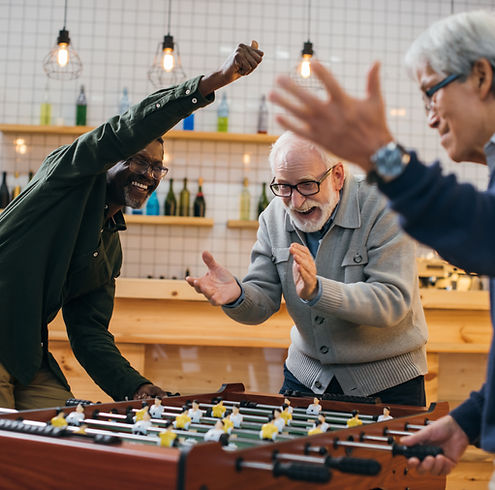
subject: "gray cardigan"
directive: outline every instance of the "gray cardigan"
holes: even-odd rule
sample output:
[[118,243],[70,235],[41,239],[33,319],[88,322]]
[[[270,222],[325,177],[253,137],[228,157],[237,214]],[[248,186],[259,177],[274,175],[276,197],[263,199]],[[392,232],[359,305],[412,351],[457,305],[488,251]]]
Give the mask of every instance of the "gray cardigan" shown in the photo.
[[311,307],[297,296],[292,275],[292,259],[288,248],[293,241],[306,245],[304,233],[295,228],[281,200],[275,197],[260,217],[257,241],[252,250],[248,272],[242,283],[246,297],[237,307],[222,309],[234,320],[247,324],[260,324],[279,310],[282,293],[285,298],[287,309],[295,324],[291,331],[291,342],[286,363],[288,368],[298,380],[316,393],[323,393],[334,374],[346,394],[369,395],[404,382],[427,372],[425,343],[427,339],[427,328],[420,299],[415,258],[415,245],[399,228],[396,215],[388,209],[384,198],[380,196],[376,188],[349,174],[345,180],[342,196],[334,221],[320,243],[316,257],[317,272],[322,288],[321,298]]

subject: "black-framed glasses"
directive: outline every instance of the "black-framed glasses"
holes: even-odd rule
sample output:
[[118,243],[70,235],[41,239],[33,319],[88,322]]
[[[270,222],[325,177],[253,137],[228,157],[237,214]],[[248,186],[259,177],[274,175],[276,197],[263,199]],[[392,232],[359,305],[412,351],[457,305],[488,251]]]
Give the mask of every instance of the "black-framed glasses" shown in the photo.
[[146,174],[151,167],[151,172],[154,179],[159,180],[166,176],[168,172],[168,168],[153,163],[149,161],[142,157],[135,155],[127,160],[130,170],[135,173],[142,175]]
[[320,186],[323,181],[329,176],[331,172],[335,167],[335,166],[327,170],[322,177],[318,180],[314,180],[302,181],[295,185],[283,183],[274,183],[275,177],[273,179],[270,185],[271,190],[275,196],[287,198],[291,197],[294,189],[298,191],[302,195],[306,197],[317,194],[320,190]]
[[451,74],[432,87],[424,91],[423,95],[423,99],[426,113],[428,114],[431,110],[431,104],[433,95],[439,90],[449,84],[458,79],[463,75],[460,74]]

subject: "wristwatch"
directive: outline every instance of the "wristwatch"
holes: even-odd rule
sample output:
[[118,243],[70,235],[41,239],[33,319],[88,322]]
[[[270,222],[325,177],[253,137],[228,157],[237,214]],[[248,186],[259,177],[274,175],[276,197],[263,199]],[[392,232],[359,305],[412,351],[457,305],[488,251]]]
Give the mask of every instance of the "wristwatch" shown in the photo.
[[393,180],[403,172],[410,160],[410,156],[406,149],[396,142],[393,141],[380,148],[369,158],[374,165],[374,170],[370,171],[368,175],[368,181],[372,182],[376,182],[378,178],[386,182]]

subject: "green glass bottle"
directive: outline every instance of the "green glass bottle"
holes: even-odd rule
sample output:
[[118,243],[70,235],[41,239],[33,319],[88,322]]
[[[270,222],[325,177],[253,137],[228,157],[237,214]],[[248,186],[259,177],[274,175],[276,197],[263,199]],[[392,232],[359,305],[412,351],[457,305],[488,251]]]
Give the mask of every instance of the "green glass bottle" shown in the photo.
[[196,217],[205,217],[205,209],[206,211],[205,201],[202,189],[203,179],[199,177],[198,184],[198,192],[195,198],[193,205],[193,215]]
[[187,188],[187,178],[183,178],[183,188],[180,193],[179,202],[179,215],[182,216],[190,216],[190,194],[188,189]]
[[168,192],[165,200],[164,207],[164,214],[168,216],[175,216],[177,213],[177,203],[173,190],[173,179],[170,179],[170,183]]
[[258,217],[268,205],[269,203],[266,192],[266,182],[262,182],[262,191],[260,197],[258,201],[258,208],[257,213],[258,211]]
[[228,105],[226,93],[224,92],[220,103],[217,112],[217,132],[228,132],[229,110],[229,105]]
[[76,126],[86,126],[87,106],[87,100],[85,94],[84,87],[85,86],[81,85],[80,92],[77,99],[76,104]]
[[0,209],[3,209],[9,204],[10,200],[10,193],[7,184],[6,180],[7,172],[3,171],[3,174],[2,183],[0,187]]
[[243,182],[243,186],[240,197],[240,220],[250,220],[250,200],[251,198],[248,185],[249,185],[248,179],[244,178]]

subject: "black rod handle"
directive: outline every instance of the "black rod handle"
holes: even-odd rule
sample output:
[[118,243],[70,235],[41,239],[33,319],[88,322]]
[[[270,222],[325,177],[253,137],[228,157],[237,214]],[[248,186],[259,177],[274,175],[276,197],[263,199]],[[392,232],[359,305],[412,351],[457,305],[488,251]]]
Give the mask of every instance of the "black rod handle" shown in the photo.
[[298,463],[284,463],[276,461],[273,466],[273,475],[276,477],[281,476],[285,476],[290,479],[293,480],[318,483],[326,483],[330,481],[331,477],[331,473],[327,466],[321,465]]
[[434,446],[421,445],[407,446],[397,444],[393,444],[392,449],[392,455],[402,455],[407,458],[416,457],[421,461],[425,458],[430,455],[435,457],[436,456],[443,453],[442,448]]
[[339,458],[326,457],[325,464],[331,468],[337,469],[342,472],[347,473],[365,475],[377,475],[381,470],[381,464],[377,461],[373,459],[356,458],[348,457],[337,457]]

